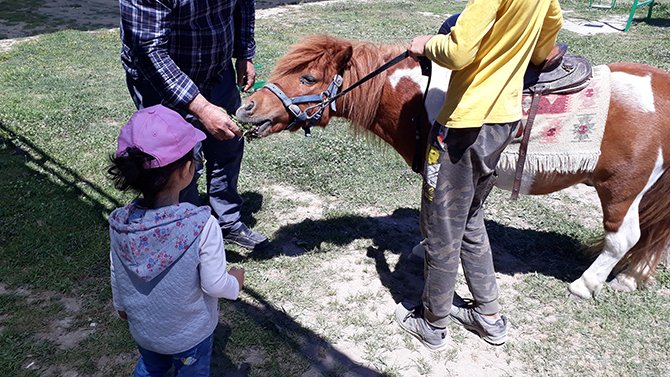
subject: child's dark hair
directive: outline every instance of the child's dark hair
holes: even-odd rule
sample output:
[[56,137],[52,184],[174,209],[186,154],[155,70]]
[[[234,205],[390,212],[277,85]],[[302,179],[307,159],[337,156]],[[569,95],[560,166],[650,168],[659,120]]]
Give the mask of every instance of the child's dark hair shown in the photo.
[[156,195],[165,188],[172,173],[189,161],[194,161],[193,149],[188,153],[179,159],[163,167],[153,168],[149,169],[145,167],[145,163],[155,158],[143,152],[137,148],[131,147],[125,151],[127,152],[120,156],[111,155],[110,160],[112,164],[108,169],[108,173],[113,181],[116,188],[125,192],[130,189],[141,193],[148,205],[151,205]]

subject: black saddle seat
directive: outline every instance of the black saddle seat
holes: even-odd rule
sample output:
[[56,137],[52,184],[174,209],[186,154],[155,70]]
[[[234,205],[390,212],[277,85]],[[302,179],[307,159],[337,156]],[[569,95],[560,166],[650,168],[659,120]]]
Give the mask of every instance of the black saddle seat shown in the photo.
[[583,57],[567,54],[567,45],[559,43],[545,63],[541,66],[529,65],[524,76],[524,94],[568,94],[578,92],[587,86],[592,75],[592,66],[590,62]]

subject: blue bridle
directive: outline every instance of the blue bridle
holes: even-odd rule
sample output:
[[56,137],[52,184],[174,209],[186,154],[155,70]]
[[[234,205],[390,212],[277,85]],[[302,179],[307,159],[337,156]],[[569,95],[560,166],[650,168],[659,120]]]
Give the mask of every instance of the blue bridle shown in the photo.
[[[409,53],[405,51],[367,75],[339,93],[338,92],[343,83],[342,72],[336,74],[332,81],[324,92],[317,94],[293,97],[289,97],[277,86],[271,83],[267,83],[262,87],[268,89],[279,98],[287,110],[294,118],[292,122],[284,130],[291,130],[298,124],[302,122],[306,123],[302,126],[306,136],[311,136],[311,128],[320,120],[324,110],[330,105],[332,110],[336,111],[335,100],[369,80],[380,73],[408,57]],[[307,107],[303,112],[298,105],[304,103],[315,103],[317,104]],[[308,111],[315,110],[310,114]]]
[[[342,74],[337,74],[333,79],[325,91],[320,94],[306,95],[289,98],[277,85],[270,83],[266,83],[263,87],[268,89],[279,98],[285,107],[294,119],[284,130],[291,130],[299,123],[304,122],[303,128],[306,136],[311,136],[311,128],[320,120],[324,110],[330,105],[332,111],[336,111],[336,105],[335,101],[339,90],[343,82]],[[310,103],[314,103],[317,102],[317,104],[307,107],[303,112],[297,104]],[[310,114],[309,112],[315,110]]]

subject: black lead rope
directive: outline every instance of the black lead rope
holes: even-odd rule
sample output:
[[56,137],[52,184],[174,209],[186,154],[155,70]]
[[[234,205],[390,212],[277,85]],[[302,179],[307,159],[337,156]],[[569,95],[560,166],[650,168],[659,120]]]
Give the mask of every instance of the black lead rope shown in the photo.
[[[320,94],[302,96],[290,98],[278,87],[271,83],[267,83],[262,87],[269,90],[278,97],[290,114],[295,118],[285,129],[290,130],[302,121],[306,124],[303,126],[306,136],[310,136],[310,129],[321,117],[323,111],[330,105],[333,110],[335,110],[335,101],[339,98],[368,81],[372,78],[408,57],[410,51],[406,51],[399,55],[368,74],[338,94],[337,91],[342,84],[342,73],[337,74],[326,91]],[[316,102],[317,104],[309,107],[303,111],[296,105],[307,102]],[[313,113],[309,115],[308,111],[315,109]]]
[[422,145],[421,141],[422,137],[422,124],[425,116],[425,121],[429,122],[426,104],[427,97],[430,87],[432,75],[432,62],[426,57],[422,55],[419,59],[419,64],[421,68],[422,75],[427,76],[427,82],[425,90],[423,94],[423,107],[424,107],[417,118],[414,118],[415,128],[415,151],[412,162],[412,170],[416,173],[422,173],[423,166],[418,164],[422,159],[422,154],[426,153],[425,149],[422,149]]
[[409,51],[405,51],[394,58],[376,69],[365,76],[338,94],[326,100],[324,104],[329,104],[354,89],[368,81],[382,72],[388,69],[394,65],[409,57]]
[[[338,98],[346,94],[352,90],[368,81],[372,78],[410,56],[408,49],[402,53],[373,71],[335,96],[329,98],[323,103],[324,107],[333,102]],[[421,132],[423,116],[419,115],[418,119],[415,120],[416,125],[415,136],[415,154],[412,163],[412,170],[417,173],[421,172],[423,166],[419,166],[419,162],[421,159],[421,154],[425,152],[421,148]],[[431,63],[429,59],[425,57],[420,57],[419,62],[421,67],[422,73],[428,77],[428,82],[424,96],[424,109],[427,95],[430,86],[431,76]]]

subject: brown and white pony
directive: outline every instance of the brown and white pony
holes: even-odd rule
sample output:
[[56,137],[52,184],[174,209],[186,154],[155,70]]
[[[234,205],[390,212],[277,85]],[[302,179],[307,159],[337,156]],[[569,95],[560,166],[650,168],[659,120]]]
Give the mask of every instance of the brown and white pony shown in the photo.
[[[598,293],[612,271],[618,274],[610,284],[618,290],[634,290],[653,274],[670,239],[670,88],[670,74],[646,65],[630,63],[609,64],[611,75],[611,99],[599,159],[593,169],[576,173],[524,173],[521,186],[523,194],[544,195],[580,183],[595,187],[603,208],[603,225],[605,233],[602,242],[602,251],[588,269],[569,286],[570,293],[582,298],[589,298]],[[410,164],[416,152],[415,123],[419,118],[422,127],[419,156],[423,157],[428,131],[435,112],[431,105],[440,105],[446,93],[449,72],[444,69],[433,71],[433,81],[444,84],[442,89],[432,89],[424,109],[423,95],[427,79],[421,75],[419,64],[412,59],[406,59],[336,101],[336,110],[326,108],[316,126],[326,126],[332,116],[349,119],[353,126],[373,133],[390,145]],[[337,72],[343,72],[345,88],[387,61],[403,52],[403,47],[345,40],[327,36],[313,36],[302,40],[278,61],[269,80],[290,97],[323,93]],[[284,130],[293,119],[276,95],[266,88],[253,93],[235,113],[240,121],[253,124],[257,135],[261,137]],[[511,190],[514,171],[501,171],[497,183],[500,188]],[[303,104],[302,110],[312,104]]]

